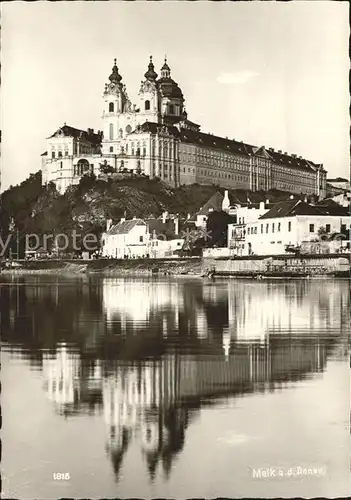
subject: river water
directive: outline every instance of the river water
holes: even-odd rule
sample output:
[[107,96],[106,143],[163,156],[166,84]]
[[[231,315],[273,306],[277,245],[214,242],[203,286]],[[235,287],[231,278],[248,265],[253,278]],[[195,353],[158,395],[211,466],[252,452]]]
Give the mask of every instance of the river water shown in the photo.
[[257,282],[249,280],[151,279],[32,276],[3,278],[0,283],[2,350],[2,491],[5,498],[36,499],[77,498],[140,498],[291,497],[344,496],[350,494],[350,434],[349,425],[350,372],[348,338],[350,327],[350,286],[348,280],[282,280]]

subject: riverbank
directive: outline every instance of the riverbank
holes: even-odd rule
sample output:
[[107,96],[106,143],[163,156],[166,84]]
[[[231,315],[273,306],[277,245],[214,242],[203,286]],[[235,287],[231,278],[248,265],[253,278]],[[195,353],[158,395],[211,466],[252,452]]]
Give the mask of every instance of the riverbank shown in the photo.
[[306,255],[302,257],[282,256],[269,257],[263,256],[230,259],[186,258],[162,259],[123,259],[75,260],[24,260],[14,261],[5,268],[1,268],[1,274],[8,275],[36,274],[41,275],[45,274],[70,276],[79,275],[128,276],[195,276],[245,278],[261,279],[266,278],[286,278],[336,277],[351,278],[349,256],[331,255]]
[[84,261],[82,260],[49,260],[17,261],[13,262],[11,267],[6,267],[1,270],[1,274],[36,274],[40,275],[45,274],[78,275],[82,274],[91,275],[124,276],[134,276],[173,275],[177,276],[186,275],[196,275],[201,276],[203,267],[202,259],[196,258],[180,259],[175,259],[105,259]]

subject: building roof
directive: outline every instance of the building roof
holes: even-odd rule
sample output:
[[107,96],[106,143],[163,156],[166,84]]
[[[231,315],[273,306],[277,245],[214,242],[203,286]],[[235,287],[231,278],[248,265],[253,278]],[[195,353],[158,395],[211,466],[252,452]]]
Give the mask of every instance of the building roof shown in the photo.
[[312,172],[323,166],[299,157],[295,155],[290,155],[275,151],[271,148],[267,150],[264,146],[259,147],[242,142],[204,133],[199,131],[182,128],[180,130],[176,127],[171,125],[163,126],[153,122],[145,122],[140,129],[141,131],[148,132],[155,134],[160,131],[162,127],[166,127],[168,133],[177,137],[182,142],[202,146],[223,152],[247,156],[270,158],[276,164],[291,168],[297,170],[308,171]]
[[349,208],[341,205],[334,200],[330,198],[329,199],[325,199],[320,201],[316,203],[316,206],[320,212],[324,215],[346,216],[351,214],[350,213]]
[[267,219],[298,216],[297,215],[314,216],[339,215],[337,216],[348,215],[348,211],[344,207],[340,207],[337,203],[337,207],[330,205],[316,204],[318,205],[312,205],[301,200],[292,199],[294,200],[283,201],[276,204],[267,212],[258,219]]
[[348,179],[340,177],[336,177],[338,178],[330,179],[328,177],[327,182],[351,182]]
[[49,137],[50,138],[57,136],[61,133],[66,137],[81,138],[85,139],[92,144],[97,146],[101,144],[102,135],[93,132],[93,129],[82,130],[74,127],[69,126],[65,124],[64,126],[56,130],[54,134]]
[[116,235],[127,234],[135,227],[139,225],[146,225],[146,223],[141,219],[133,219],[131,220],[121,221],[118,223],[112,226],[106,233],[108,235]]
[[180,139],[183,142],[191,144],[194,144],[229,153],[233,153],[248,156],[251,152],[251,146],[237,141],[228,139],[197,131],[186,129],[181,129],[179,133]]
[[274,151],[269,151],[269,155],[276,164],[281,164],[281,165],[290,167],[297,170],[311,171],[311,172],[315,171],[319,168],[321,168],[321,165],[316,164],[308,160],[299,157],[294,155],[294,156],[283,153],[281,153]]
[[155,231],[155,234],[164,238],[168,240],[180,237],[175,234],[175,222],[171,219],[167,219],[164,224],[162,219],[157,219],[151,218],[144,221],[148,224],[148,229],[150,234]]
[[199,209],[198,215],[207,215],[211,211],[222,211],[222,205],[224,197],[221,193],[217,191],[205,204],[200,210]]
[[42,153],[41,156],[45,156],[49,153],[46,151]]

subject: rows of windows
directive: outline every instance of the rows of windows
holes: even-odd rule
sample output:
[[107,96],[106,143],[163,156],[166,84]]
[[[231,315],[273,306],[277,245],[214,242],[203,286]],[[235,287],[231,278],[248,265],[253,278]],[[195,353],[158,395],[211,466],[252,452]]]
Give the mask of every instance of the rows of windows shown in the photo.
[[[270,233],[281,232],[282,228],[282,222],[275,222],[273,223],[269,223],[263,224],[263,223],[257,226],[248,227],[247,232],[252,235],[258,234],[258,230],[262,234],[266,234]],[[316,233],[316,224],[310,222],[309,227],[309,233]],[[326,233],[331,233],[331,224],[327,224],[324,226],[322,226]],[[341,224],[340,231],[345,234],[347,230],[347,224]],[[289,233],[291,232],[292,226],[292,222],[288,220],[287,228]],[[238,223],[244,223],[244,218],[240,219],[240,217]]]
[[[63,156],[63,155],[68,158],[69,154],[68,150],[65,150],[64,152],[60,150],[60,151],[57,152],[57,158],[62,158]],[[51,156],[53,159],[56,158],[56,152],[54,151],[53,150]]]
[[[258,226],[256,226],[248,227],[248,234],[258,234],[259,229],[261,234],[272,232],[273,233],[277,232],[281,232],[282,227],[282,223],[280,222],[276,222],[272,223],[268,223],[264,224],[263,223]],[[288,231],[291,232],[291,221],[288,221]],[[244,219],[243,217],[243,222],[241,223],[244,223]]]
[[[229,180],[232,180],[243,183],[247,183],[249,181],[248,180],[247,176],[235,175],[220,171],[212,170],[200,169],[198,173],[202,176],[211,177],[216,177]],[[187,167],[182,167],[183,174],[184,173],[190,173],[195,174],[195,168]]]

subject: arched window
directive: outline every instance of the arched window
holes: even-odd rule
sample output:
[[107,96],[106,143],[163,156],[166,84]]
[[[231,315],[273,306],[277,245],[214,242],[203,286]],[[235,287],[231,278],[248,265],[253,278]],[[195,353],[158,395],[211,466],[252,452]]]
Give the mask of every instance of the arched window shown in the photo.
[[77,164],[77,175],[82,175],[87,172],[89,172],[90,168],[89,162],[85,159],[80,159]]
[[111,102],[109,104],[109,112],[114,112],[114,104],[115,103]]
[[111,122],[109,125],[109,139],[112,140],[113,140],[113,125]]
[[109,150],[112,154],[113,150],[113,146],[112,145],[109,149]]
[[145,102],[145,110],[150,110],[150,102],[151,101],[147,100]]

